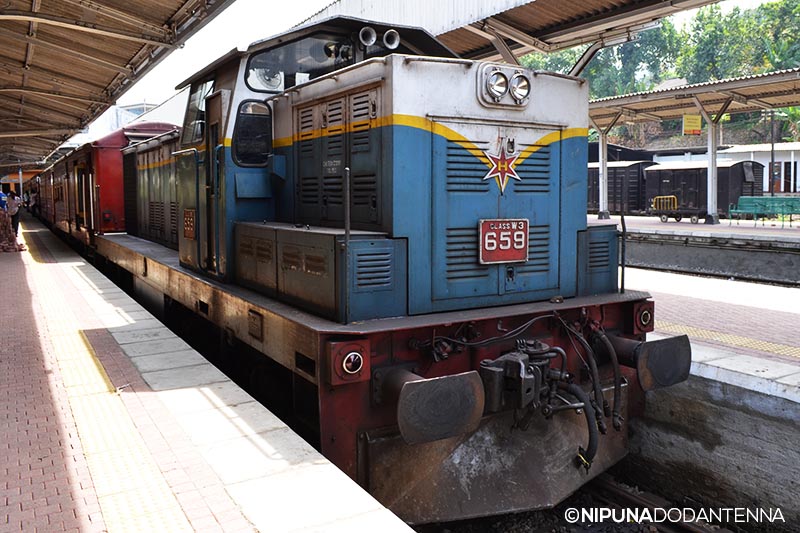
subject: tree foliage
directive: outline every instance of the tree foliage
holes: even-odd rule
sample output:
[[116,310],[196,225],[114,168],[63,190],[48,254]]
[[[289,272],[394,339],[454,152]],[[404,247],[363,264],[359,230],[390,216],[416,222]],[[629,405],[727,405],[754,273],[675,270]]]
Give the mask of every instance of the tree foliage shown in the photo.
[[[641,32],[637,40],[601,50],[582,73],[590,82],[592,98],[598,98],[644,90],[651,90],[662,81],[676,77],[685,78],[689,84],[756,74],[800,66],[800,0],[779,0],[748,10],[733,9],[726,13],[716,4],[700,8],[690,22],[679,30],[668,17],[657,28]],[[571,49],[547,55],[532,54],[523,58],[524,65],[534,68],[568,72],[580,56],[584,49]]]
[[[688,83],[698,83],[800,67],[800,0],[778,0],[747,10],[736,8],[724,13],[718,3],[700,8],[691,20],[679,30],[668,17],[657,28],[641,32],[638,39],[628,43],[603,49],[591,60],[581,75],[589,80],[591,99],[651,90],[666,79],[683,78]],[[532,54],[522,59],[523,64],[532,68],[568,72],[583,52],[585,48],[567,50],[547,55]],[[792,109],[787,115],[782,133],[787,137],[797,139],[800,132],[800,113]],[[731,122],[752,121],[755,117],[734,115]]]

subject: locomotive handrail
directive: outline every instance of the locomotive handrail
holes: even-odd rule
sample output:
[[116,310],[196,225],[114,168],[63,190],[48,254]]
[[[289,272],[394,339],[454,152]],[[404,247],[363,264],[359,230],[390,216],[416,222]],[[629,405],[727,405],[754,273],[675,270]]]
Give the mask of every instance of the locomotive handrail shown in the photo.
[[[220,178],[221,174],[220,165],[219,153],[224,148],[224,144],[219,144],[214,149],[213,155],[214,159],[214,163],[212,167],[212,175],[214,182],[214,221],[217,226],[218,227],[214,229],[219,230],[220,221],[219,217],[220,189]],[[220,249],[219,240],[219,231],[217,231],[215,239],[215,254],[214,267],[216,275],[220,276],[219,265]]]

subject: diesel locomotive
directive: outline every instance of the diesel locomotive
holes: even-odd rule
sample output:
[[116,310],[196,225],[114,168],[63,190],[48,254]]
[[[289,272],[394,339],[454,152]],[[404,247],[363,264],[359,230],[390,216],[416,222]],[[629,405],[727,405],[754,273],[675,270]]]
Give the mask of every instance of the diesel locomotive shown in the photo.
[[[313,407],[305,418],[322,453],[408,523],[448,520],[553,506],[627,454],[627,421],[642,410],[646,391],[679,383],[688,377],[691,355],[686,336],[646,342],[654,326],[654,304],[648,294],[618,288],[618,236],[615,226],[586,226],[588,89],[583,79],[505,64],[460,59],[424,30],[336,16],[230,52],[181,84],[191,92],[182,129],[125,148],[123,158],[127,232],[177,250],[176,271],[192,273],[179,282],[137,265],[130,269],[162,294],[196,311],[291,374],[287,402]],[[240,305],[227,305],[208,288],[239,298]]]

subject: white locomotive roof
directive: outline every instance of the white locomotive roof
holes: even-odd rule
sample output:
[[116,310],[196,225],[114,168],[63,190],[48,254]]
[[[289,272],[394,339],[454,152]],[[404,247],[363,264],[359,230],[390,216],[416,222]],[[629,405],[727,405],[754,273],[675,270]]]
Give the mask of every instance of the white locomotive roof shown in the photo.
[[[654,164],[653,161],[643,160],[637,161],[611,161],[607,162],[607,168],[624,168],[632,166],[638,164]],[[599,168],[599,162],[588,162],[588,168]]]
[[[645,172],[653,171],[668,170],[697,169],[704,169],[708,168],[708,160],[694,160],[692,161],[669,161],[656,164],[645,169]],[[723,160],[717,160],[717,168],[728,168],[746,161]],[[761,164],[756,162],[751,162],[757,164]]]

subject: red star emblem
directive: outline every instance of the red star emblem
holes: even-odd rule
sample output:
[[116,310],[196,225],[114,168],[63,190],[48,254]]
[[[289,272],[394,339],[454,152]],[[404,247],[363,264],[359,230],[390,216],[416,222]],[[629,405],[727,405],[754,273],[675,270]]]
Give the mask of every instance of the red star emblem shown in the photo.
[[501,143],[499,154],[495,155],[488,152],[484,152],[491,163],[492,167],[482,180],[486,180],[494,177],[503,195],[510,178],[521,181],[520,177],[516,172],[513,166],[520,154],[516,153],[507,154],[505,150],[505,146]]

